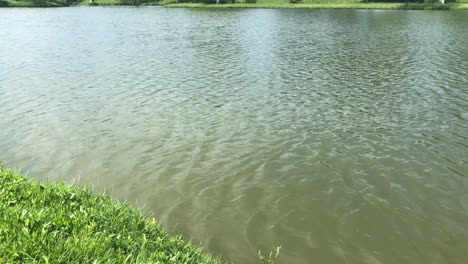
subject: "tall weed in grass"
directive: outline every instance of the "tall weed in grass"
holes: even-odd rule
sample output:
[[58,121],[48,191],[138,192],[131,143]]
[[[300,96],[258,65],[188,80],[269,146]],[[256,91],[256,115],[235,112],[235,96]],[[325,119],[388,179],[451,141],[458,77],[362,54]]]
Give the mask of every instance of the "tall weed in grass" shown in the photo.
[[263,256],[260,250],[258,253],[258,255],[260,260],[262,264],[275,264],[281,249],[281,246],[279,246],[274,249],[275,251],[275,253],[272,251],[271,250],[268,256],[268,257]]

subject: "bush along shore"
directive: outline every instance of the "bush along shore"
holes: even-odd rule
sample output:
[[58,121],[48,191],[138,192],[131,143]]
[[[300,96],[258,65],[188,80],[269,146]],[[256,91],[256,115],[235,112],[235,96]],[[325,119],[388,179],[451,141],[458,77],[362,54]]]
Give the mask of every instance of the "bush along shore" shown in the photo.
[[170,236],[157,225],[154,220],[145,219],[139,211],[128,204],[117,201],[103,194],[93,194],[88,189],[60,184],[42,183],[34,179],[22,176],[18,173],[0,164],[0,244],[0,263],[166,263],[221,263],[221,261],[183,241],[179,236]]
[[99,6],[106,5],[162,6],[171,7],[198,8],[286,8],[319,9],[393,9],[434,10],[468,9],[468,0],[444,0],[444,4],[440,3],[439,0],[0,0],[0,7],[59,7],[79,5]]

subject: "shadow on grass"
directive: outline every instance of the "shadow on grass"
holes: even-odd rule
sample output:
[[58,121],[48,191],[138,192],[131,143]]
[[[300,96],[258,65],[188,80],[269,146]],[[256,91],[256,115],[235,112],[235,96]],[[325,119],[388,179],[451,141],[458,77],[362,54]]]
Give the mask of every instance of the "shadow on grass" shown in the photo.
[[49,5],[48,1],[44,0],[32,0],[33,5],[37,7],[48,7]]
[[8,7],[9,5],[10,4],[6,1],[2,0],[0,0],[0,7]]
[[32,0],[33,5],[37,7],[64,7],[72,5],[75,5],[79,2],[76,0]]
[[448,10],[450,9],[449,5],[436,3],[429,3],[411,4],[411,3],[407,5],[402,5],[401,9],[416,10]]
[[438,0],[363,0],[363,3],[401,3],[401,4],[398,9],[407,10],[448,10],[451,8],[447,4],[451,4],[456,2],[456,0],[445,0],[446,4],[441,4]]
[[161,0],[119,0],[118,3],[118,4],[123,5],[133,5],[137,6],[144,5],[158,5],[163,1]]
[[68,6],[74,3],[76,2],[70,2],[70,0],[13,0],[15,1],[0,0],[0,7],[61,7]]

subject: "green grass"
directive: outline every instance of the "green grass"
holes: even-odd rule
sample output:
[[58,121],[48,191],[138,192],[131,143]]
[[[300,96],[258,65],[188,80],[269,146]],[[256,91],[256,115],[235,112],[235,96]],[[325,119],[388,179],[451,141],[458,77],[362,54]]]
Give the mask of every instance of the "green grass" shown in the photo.
[[[246,3],[245,0],[236,0],[235,4],[230,3],[224,4],[185,3],[178,3],[174,0],[96,0],[96,5],[162,5],[168,7],[199,8],[297,8],[320,9],[417,9],[421,10],[452,9],[468,9],[468,0],[458,0],[457,3],[452,3],[443,5],[439,4],[411,3],[407,6],[403,3],[366,3],[361,0],[304,0],[300,3],[294,4],[289,3],[289,0],[257,0],[257,3]],[[0,6],[21,7],[28,7],[35,6],[42,1],[41,6],[51,7],[62,6],[66,6],[65,0],[0,0]],[[79,0],[79,5],[89,5],[89,0]]]
[[15,172],[0,165],[0,263],[137,263],[220,263],[220,261],[186,243],[178,236],[170,236],[157,225],[154,220],[145,219],[138,210],[125,203],[116,201],[105,195],[93,194],[86,188],[73,187],[62,184],[46,184],[30,178],[22,176]]
[[393,10],[402,9],[425,10],[450,9],[468,9],[468,4],[462,3],[444,4],[446,5],[438,4],[414,3],[407,5],[403,3],[365,3],[360,0],[303,0],[303,2],[295,4],[291,4],[288,0],[257,0],[257,3],[246,3],[243,1],[238,1],[234,4],[229,3],[225,4],[215,4],[193,3],[177,3],[173,0],[164,0],[163,5],[167,7],[205,8],[283,8],[314,9],[388,9]]
[[274,8],[303,9],[401,9],[403,4],[395,3],[352,3],[354,2],[346,3],[337,3],[333,2],[329,3],[309,3],[291,4],[288,2],[283,3],[279,2],[273,2],[271,3],[258,1],[257,3],[253,4],[248,3],[224,4],[220,4],[218,5],[214,4],[192,3],[171,3],[164,5],[167,7],[180,7],[195,8]]
[[46,0],[0,0],[0,7],[60,7],[67,6],[65,2],[66,1],[56,0],[50,0],[52,1]]
[[[161,2],[157,0],[95,0],[95,3],[99,6],[120,5],[132,5],[151,6],[160,6]],[[84,0],[79,3],[79,5],[89,5],[89,0]]]
[[[140,1],[140,5],[162,5],[167,7],[182,8],[275,8],[326,9],[400,9],[417,9],[421,10],[452,9],[468,9],[468,3],[464,3],[461,1],[468,1],[468,0],[459,0],[459,3],[452,3],[444,5],[436,4],[412,3],[407,6],[403,3],[366,3],[361,0],[304,0],[300,3],[296,4],[289,3],[289,0],[257,0],[257,3],[246,3],[245,0],[236,0],[235,4],[230,3],[222,4],[189,3],[177,3],[176,0],[162,0],[159,2],[152,0],[96,0],[97,5],[130,5],[136,1]],[[81,5],[87,5],[89,1],[82,1]]]

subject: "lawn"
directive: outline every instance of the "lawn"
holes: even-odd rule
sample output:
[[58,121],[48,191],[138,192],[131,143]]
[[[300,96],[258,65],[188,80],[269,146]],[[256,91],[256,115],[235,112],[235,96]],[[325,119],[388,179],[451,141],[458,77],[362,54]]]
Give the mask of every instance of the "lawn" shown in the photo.
[[42,183],[29,177],[25,177],[14,171],[5,167],[0,164],[0,242],[0,263],[166,263],[221,263],[219,260],[183,241],[180,236],[171,236],[166,232],[151,219],[146,219],[140,211],[126,203],[117,201],[106,195],[93,193],[87,188],[71,186],[60,183]]

